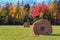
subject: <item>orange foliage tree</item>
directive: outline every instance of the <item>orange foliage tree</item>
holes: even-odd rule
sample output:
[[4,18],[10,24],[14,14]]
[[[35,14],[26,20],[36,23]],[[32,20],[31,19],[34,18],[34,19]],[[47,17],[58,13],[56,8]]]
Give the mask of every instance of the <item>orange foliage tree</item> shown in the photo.
[[0,13],[2,11],[2,7],[0,5]]

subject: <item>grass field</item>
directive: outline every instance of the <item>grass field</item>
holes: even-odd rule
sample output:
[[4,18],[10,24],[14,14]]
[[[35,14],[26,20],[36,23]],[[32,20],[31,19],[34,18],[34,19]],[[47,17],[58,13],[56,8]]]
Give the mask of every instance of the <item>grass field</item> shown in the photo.
[[60,26],[53,26],[53,31],[52,35],[47,36],[49,35],[40,35],[38,36],[33,34],[32,31],[32,26],[29,28],[25,28],[22,26],[0,26],[0,40],[60,40]]

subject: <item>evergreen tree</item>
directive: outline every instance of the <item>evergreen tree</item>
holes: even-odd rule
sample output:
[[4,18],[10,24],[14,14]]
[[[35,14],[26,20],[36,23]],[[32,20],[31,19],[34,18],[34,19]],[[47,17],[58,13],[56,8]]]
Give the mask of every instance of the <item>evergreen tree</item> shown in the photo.
[[16,9],[15,17],[14,24],[18,24],[17,25],[21,23],[19,22],[20,20],[19,16],[20,18],[19,14],[20,16],[20,5],[19,1],[18,1]]
[[58,5],[57,3],[58,7],[58,12],[60,12],[60,0],[58,0]]
[[20,8],[20,4],[18,0],[16,11],[15,16],[16,17],[18,18],[18,15],[20,11],[19,12]]
[[30,19],[28,19],[29,15],[28,17],[30,9],[30,5],[29,4],[25,4],[27,5],[24,5],[25,15],[25,19],[24,20],[26,21]]
[[22,6],[24,4],[23,1],[23,0],[22,1]]

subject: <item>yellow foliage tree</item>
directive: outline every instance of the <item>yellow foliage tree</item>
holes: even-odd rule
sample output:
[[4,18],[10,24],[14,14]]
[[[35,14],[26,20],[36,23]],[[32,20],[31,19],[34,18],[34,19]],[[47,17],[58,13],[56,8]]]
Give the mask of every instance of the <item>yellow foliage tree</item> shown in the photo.
[[16,10],[16,6],[11,7],[13,8],[13,9],[9,11],[9,13],[11,16],[12,17],[16,16],[15,15]]
[[21,19],[24,19],[25,15],[25,11],[23,6],[20,6],[20,15],[19,19],[21,16]]

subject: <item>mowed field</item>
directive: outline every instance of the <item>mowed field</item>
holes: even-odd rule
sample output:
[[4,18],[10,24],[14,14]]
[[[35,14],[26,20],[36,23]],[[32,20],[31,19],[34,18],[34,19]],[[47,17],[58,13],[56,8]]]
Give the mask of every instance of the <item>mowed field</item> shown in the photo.
[[32,30],[32,26],[29,27],[31,28],[25,28],[22,26],[6,26],[2,25],[4,26],[0,26],[0,40],[60,40],[60,26],[51,26],[53,27],[53,31],[52,35],[47,36],[49,35],[40,35],[38,36],[33,34]]

